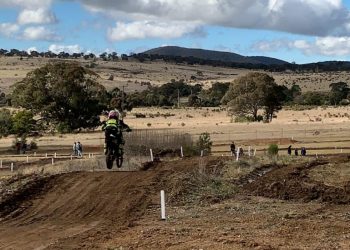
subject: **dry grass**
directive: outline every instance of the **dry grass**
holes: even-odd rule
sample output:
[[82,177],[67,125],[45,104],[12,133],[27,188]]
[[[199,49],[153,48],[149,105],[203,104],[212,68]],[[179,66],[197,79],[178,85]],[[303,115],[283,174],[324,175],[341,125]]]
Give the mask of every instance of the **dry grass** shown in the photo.
[[[92,69],[100,75],[100,82],[108,89],[124,86],[126,91],[131,92],[147,88],[147,84],[160,85],[168,82],[172,79],[178,80],[183,79],[187,82],[193,84],[200,83],[206,88],[210,87],[212,83],[219,81],[224,82],[230,82],[238,77],[246,74],[252,71],[245,69],[223,68],[217,67],[194,65],[184,65],[170,64],[162,62],[142,63],[131,60],[129,61],[108,62],[100,61],[95,62],[97,66]],[[350,78],[346,72],[313,73],[274,72],[276,73],[270,73],[275,79],[278,84],[283,84],[289,87],[294,83],[300,85],[303,91],[324,91],[329,90],[329,84],[333,82],[343,81],[348,82]],[[57,59],[39,58],[34,58],[19,60],[19,57],[0,57],[0,87],[5,89],[6,92],[10,92],[9,87],[17,81],[22,79],[28,72],[46,64],[51,61],[57,61]],[[91,61],[79,59],[82,65],[89,65]],[[109,80],[111,75],[113,75],[113,80]],[[196,76],[195,80],[191,79],[192,76]],[[199,71],[203,73],[198,77]]]

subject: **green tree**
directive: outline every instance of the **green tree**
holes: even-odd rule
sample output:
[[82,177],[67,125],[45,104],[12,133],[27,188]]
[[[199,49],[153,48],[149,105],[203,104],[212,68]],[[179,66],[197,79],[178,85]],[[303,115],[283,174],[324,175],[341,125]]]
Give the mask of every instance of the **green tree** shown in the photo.
[[0,105],[2,105],[6,104],[7,101],[6,96],[4,92],[2,92],[1,88],[0,91]]
[[206,90],[202,90],[200,94],[200,98],[202,99],[202,105],[207,106],[211,106],[215,107],[220,105],[222,99],[228,90],[230,85],[230,83],[227,83],[215,82],[210,89]]
[[97,74],[75,63],[60,62],[52,64],[50,63],[29,73],[23,80],[15,84],[12,96],[12,102],[17,106],[23,107],[41,116],[44,121],[54,124],[56,128],[63,125],[70,131],[82,128],[92,128],[99,125],[99,116],[102,110],[106,108],[107,98],[107,94],[105,88],[97,82],[98,76]]
[[286,86],[280,86],[275,84],[269,85],[268,85],[266,91],[266,95],[264,99],[264,110],[265,120],[269,122],[271,122],[273,117],[275,113],[282,109],[282,105],[288,96],[285,93]]
[[328,86],[331,88],[330,97],[330,103],[334,105],[339,105],[340,102],[344,99],[346,99],[350,91],[350,89],[347,83],[343,82],[335,82],[337,83],[332,83]]
[[33,113],[30,111],[25,110],[17,112],[12,118],[13,122],[13,125],[12,132],[18,136],[21,137],[25,137],[31,132],[36,130],[37,128],[37,124],[33,117]]
[[305,105],[316,105],[318,106],[327,104],[328,100],[329,94],[325,92],[313,92],[310,91],[303,93],[299,96],[296,97],[294,101],[296,104]]
[[133,107],[133,105],[131,99],[131,97],[124,92],[118,88],[114,88],[113,90],[108,93],[110,100],[109,104],[110,108],[114,109],[118,109],[120,111],[126,111],[124,110],[131,111]]
[[227,104],[230,109],[230,113],[234,115],[241,116],[251,116],[255,122],[258,120],[258,110],[264,108],[267,117],[271,120],[274,113],[281,109],[282,105],[283,98],[284,94],[278,93],[280,89],[272,77],[264,73],[250,73],[246,75],[238,78],[230,85],[229,89],[226,93],[222,100],[222,104]]
[[12,133],[13,123],[11,114],[10,110],[6,109],[1,109],[0,112],[0,138],[3,136],[7,136]]

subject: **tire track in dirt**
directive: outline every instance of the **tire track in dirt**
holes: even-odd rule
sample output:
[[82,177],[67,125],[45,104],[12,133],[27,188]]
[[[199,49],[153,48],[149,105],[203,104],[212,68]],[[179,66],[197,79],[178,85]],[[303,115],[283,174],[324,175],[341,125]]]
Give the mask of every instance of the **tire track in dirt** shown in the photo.
[[[13,195],[14,199],[21,199],[17,201],[6,201],[12,203],[11,211],[0,211],[4,215],[0,222],[0,249],[27,249],[42,248],[57,249],[88,248],[98,248],[105,238],[109,238],[124,227],[129,225],[141,215],[150,202],[156,190],[158,171],[145,171],[143,172],[100,172],[90,173],[84,172],[65,174],[47,177],[40,183],[34,187],[30,187],[23,195]],[[4,209],[5,205],[1,204],[0,208]],[[16,210],[13,205],[17,205]]]

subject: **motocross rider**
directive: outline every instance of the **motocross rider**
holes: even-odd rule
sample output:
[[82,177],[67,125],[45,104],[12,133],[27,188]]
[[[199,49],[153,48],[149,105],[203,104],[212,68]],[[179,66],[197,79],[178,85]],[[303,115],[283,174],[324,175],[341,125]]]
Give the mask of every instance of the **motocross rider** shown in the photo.
[[105,133],[104,153],[107,154],[107,145],[109,136],[112,135],[117,138],[121,151],[123,150],[123,146],[125,143],[122,132],[124,131],[128,132],[132,132],[131,131],[130,127],[126,124],[124,123],[118,110],[111,110],[108,115],[108,120],[105,122],[103,122],[102,129]]

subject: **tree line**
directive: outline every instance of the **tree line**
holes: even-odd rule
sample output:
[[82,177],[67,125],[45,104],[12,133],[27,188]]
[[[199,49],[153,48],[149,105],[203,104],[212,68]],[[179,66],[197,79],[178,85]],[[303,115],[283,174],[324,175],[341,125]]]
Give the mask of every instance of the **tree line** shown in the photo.
[[117,52],[113,52],[109,53],[105,52],[102,53],[97,55],[93,53],[85,53],[81,52],[77,53],[70,53],[62,51],[63,52],[55,53],[51,51],[41,52],[39,52],[34,50],[29,52],[23,50],[13,49],[8,50],[4,49],[0,49],[0,56],[12,57],[16,56],[22,58],[32,58],[36,57],[47,58],[72,59],[83,59],[87,60],[94,59],[98,59],[98,58],[105,61],[109,61],[128,60],[129,56],[126,54],[122,54],[118,56]]
[[[231,83],[215,83],[208,89],[204,89],[201,84],[189,85],[183,80],[173,80],[161,86],[149,86],[147,90],[133,93],[126,93],[117,88],[108,91],[99,82],[99,75],[75,62],[58,62],[47,64],[28,73],[26,77],[14,85],[12,93],[7,96],[0,90],[0,103],[7,103],[18,108],[15,112],[5,109],[0,110],[0,136],[11,134],[22,136],[43,131],[73,132],[83,129],[94,129],[100,125],[100,115],[111,109],[116,108],[122,111],[131,111],[133,107],[156,106],[177,106],[181,97],[187,99],[186,104],[180,104],[195,107],[217,107],[222,105],[226,106],[231,114],[240,117],[253,121],[271,121],[283,106],[296,104],[309,105],[349,105],[350,91],[348,84],[344,82],[331,83],[329,92],[308,92],[302,93],[301,88],[295,84],[289,88],[282,85],[277,85],[272,77],[264,73],[250,73],[235,80]],[[260,109],[264,111],[263,115],[259,114]]]
[[282,72],[286,71],[301,72],[321,72],[344,71],[350,71],[350,62],[346,61],[330,61],[313,63],[303,64],[290,63],[282,64],[275,64],[269,65],[261,63],[248,63],[228,62],[216,60],[205,59],[197,58],[192,56],[186,57],[180,56],[164,55],[140,53],[120,54],[119,56],[117,52],[109,52],[111,53],[104,52],[100,54],[88,53],[78,52],[80,53],[69,53],[64,51],[57,53],[51,52],[53,51],[39,52],[34,50],[29,52],[23,50],[13,49],[8,50],[4,49],[0,49],[0,56],[9,56],[7,57],[17,56],[21,58],[27,57],[28,58],[34,57],[68,59],[77,59],[94,60],[99,59],[105,61],[117,61],[119,60],[126,61],[132,58],[141,62],[160,60],[171,63],[194,65],[207,65],[217,67],[240,68],[255,70],[263,70],[273,72]]

